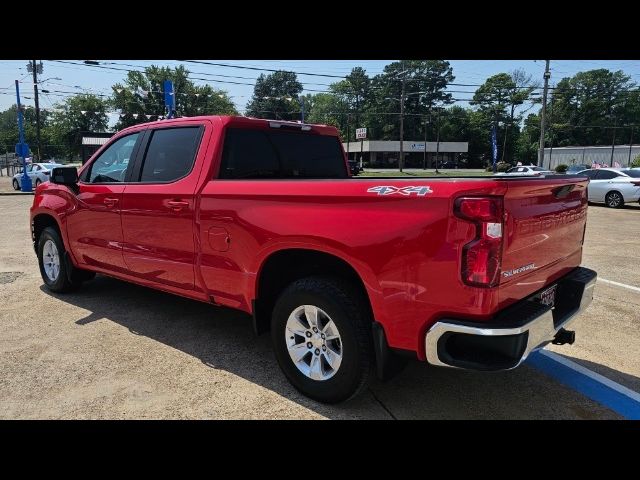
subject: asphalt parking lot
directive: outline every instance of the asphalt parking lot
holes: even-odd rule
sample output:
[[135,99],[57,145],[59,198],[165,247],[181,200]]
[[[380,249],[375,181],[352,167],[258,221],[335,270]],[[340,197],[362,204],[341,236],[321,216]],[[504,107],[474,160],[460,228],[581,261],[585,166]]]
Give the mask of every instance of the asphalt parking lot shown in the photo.
[[[362,396],[339,406],[326,406],[303,397],[290,386],[276,364],[267,336],[254,337],[249,317],[230,310],[221,309],[100,276],[74,294],[54,295],[44,289],[30,239],[27,211],[34,197],[28,196],[0,196],[1,225],[0,240],[0,418],[175,418],[179,419],[230,418],[271,419],[620,419],[622,415],[527,364],[511,372],[484,374],[434,368],[417,363],[410,364],[399,376],[387,383],[374,382]],[[575,324],[576,344],[548,349],[635,392],[640,392],[640,292],[611,282],[640,287],[638,240],[640,236],[640,207],[632,206],[619,210],[590,206],[583,264],[598,271],[600,280],[596,286],[594,302]]]

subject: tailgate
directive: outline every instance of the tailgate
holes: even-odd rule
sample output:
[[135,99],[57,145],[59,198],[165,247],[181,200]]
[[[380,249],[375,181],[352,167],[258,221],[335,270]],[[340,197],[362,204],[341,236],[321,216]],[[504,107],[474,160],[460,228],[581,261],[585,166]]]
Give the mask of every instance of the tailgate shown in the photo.
[[587,209],[587,190],[588,180],[579,176],[551,176],[546,178],[509,180],[504,199],[504,205],[506,217],[500,285],[518,284],[518,295],[535,292],[551,281],[580,264]]

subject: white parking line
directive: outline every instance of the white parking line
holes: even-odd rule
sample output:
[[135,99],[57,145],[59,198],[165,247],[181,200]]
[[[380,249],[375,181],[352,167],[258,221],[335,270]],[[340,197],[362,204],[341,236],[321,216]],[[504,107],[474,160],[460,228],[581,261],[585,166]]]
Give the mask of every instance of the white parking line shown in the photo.
[[638,287],[617,282],[598,277],[598,281],[620,287],[629,289],[638,292],[640,292],[640,287]]
[[539,353],[573,370],[594,380],[619,393],[628,397],[637,402],[640,402],[640,393],[636,392],[593,371],[554,352],[548,350],[542,349]]

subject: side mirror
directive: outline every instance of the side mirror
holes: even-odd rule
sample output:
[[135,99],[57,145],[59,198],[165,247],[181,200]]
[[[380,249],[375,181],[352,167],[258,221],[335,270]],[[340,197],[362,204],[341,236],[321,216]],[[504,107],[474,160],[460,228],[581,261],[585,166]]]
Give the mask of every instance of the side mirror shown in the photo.
[[69,186],[76,186],[78,182],[78,173],[76,167],[57,167],[52,169],[50,179],[51,183]]

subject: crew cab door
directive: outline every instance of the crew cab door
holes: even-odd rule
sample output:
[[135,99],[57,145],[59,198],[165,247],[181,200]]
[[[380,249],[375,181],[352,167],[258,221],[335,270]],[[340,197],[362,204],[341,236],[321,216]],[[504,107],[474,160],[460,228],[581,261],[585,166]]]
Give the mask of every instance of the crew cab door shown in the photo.
[[132,165],[129,160],[133,159],[141,142],[142,132],[138,131],[121,137],[108,146],[84,168],[79,178],[77,200],[77,207],[69,212],[66,223],[71,251],[78,262],[121,273],[126,267],[122,253],[123,238],[120,217],[122,197],[126,181]]
[[204,148],[200,148],[205,126],[202,122],[186,122],[182,120],[175,124],[168,122],[157,128],[149,129],[134,168],[132,183],[127,184],[123,194],[121,213],[124,244],[123,253],[126,264],[131,273],[151,283],[159,283],[182,289],[194,289],[194,266],[196,258],[196,244],[194,239],[195,197],[199,174],[204,160]]

